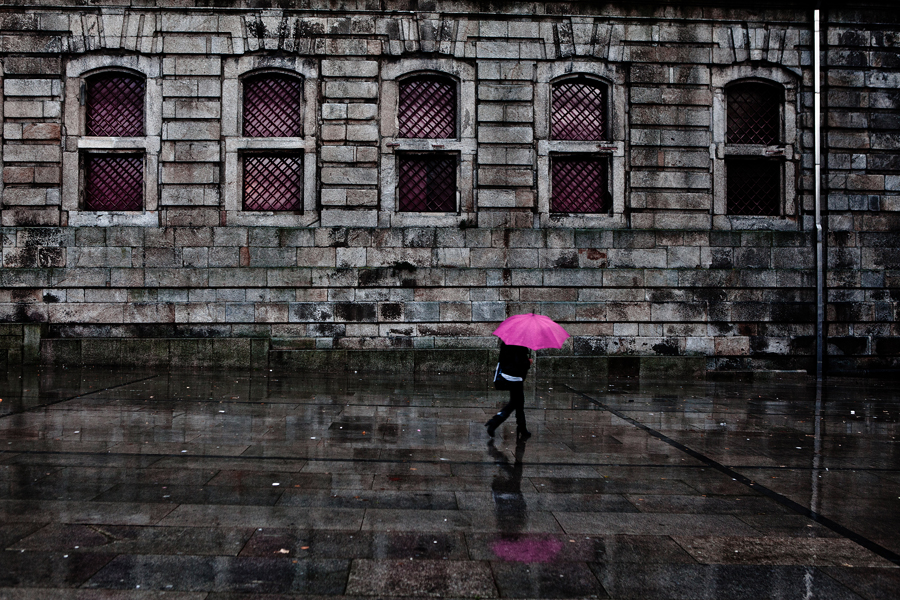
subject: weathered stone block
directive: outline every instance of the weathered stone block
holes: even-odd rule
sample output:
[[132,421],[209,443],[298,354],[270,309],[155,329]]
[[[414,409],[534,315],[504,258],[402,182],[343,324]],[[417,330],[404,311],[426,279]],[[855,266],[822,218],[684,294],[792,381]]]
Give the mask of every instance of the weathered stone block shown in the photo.
[[637,250],[621,249],[609,249],[608,254],[610,267],[629,268],[664,268],[666,265],[666,249],[641,249]]
[[8,78],[3,81],[5,96],[21,96],[50,97],[59,95],[61,88],[61,82],[57,79],[12,79]]
[[211,140],[218,139],[220,135],[220,122],[217,120],[209,120],[203,121],[194,120],[190,121],[171,121],[163,124],[163,138],[167,140]]
[[7,187],[4,191],[3,197],[6,205],[27,206],[43,206],[50,203],[48,196],[48,190],[44,188],[21,188]]
[[769,248],[751,247],[745,248],[735,248],[733,252],[733,257],[734,267],[744,269],[748,268],[759,269],[767,269],[772,267],[772,252]]
[[59,140],[61,136],[61,125],[57,123],[31,123],[22,126],[21,137],[26,140]]
[[371,82],[337,81],[329,81],[324,84],[325,95],[327,99],[338,98],[352,98],[373,99],[378,97],[378,84]]
[[3,158],[5,162],[59,162],[61,158],[61,148],[57,145],[35,144],[4,144],[3,149]]
[[504,144],[530,144],[533,140],[533,129],[530,127],[521,127],[509,126],[505,127],[487,126],[481,126],[478,131],[479,141],[483,143]]
[[219,76],[221,73],[221,58],[217,56],[193,57],[181,57],[172,58],[163,58],[163,72],[168,75],[191,76]]
[[495,322],[499,322],[506,318],[506,302],[472,302],[472,321],[477,322],[482,322],[486,321]]
[[530,102],[533,98],[533,86],[529,85],[506,85],[488,84],[482,83],[478,88],[477,94],[479,100],[495,102]]
[[368,142],[377,141],[379,137],[378,127],[375,125],[347,125],[346,130],[346,139],[351,142]]
[[492,167],[488,168],[483,167],[478,170],[479,185],[492,186],[529,187],[534,184],[534,173],[532,169],[526,168]]
[[293,250],[296,253],[295,264],[302,266],[317,267],[336,267],[336,255],[335,248],[304,247]]
[[210,268],[208,271],[209,285],[212,287],[224,287],[228,288],[254,286],[255,287],[266,287],[266,279],[267,271],[263,268],[255,268],[244,267],[240,268]]
[[336,168],[326,167],[321,170],[322,184],[345,185],[375,185],[378,180],[378,170],[374,168]]
[[815,265],[815,256],[811,249],[805,248],[776,248],[772,251],[773,267],[779,268],[812,269]]
[[326,77],[361,77],[374,78],[378,76],[378,62],[355,59],[353,60],[323,60],[321,64],[322,75]]

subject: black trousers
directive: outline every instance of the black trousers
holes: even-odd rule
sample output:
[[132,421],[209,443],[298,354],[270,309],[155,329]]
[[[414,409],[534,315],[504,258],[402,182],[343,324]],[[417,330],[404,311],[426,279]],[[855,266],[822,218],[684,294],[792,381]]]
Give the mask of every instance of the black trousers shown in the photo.
[[517,428],[523,430],[527,430],[524,409],[524,382],[509,382],[510,388],[510,399],[508,403],[494,418],[497,425],[503,422],[514,412],[516,417]]

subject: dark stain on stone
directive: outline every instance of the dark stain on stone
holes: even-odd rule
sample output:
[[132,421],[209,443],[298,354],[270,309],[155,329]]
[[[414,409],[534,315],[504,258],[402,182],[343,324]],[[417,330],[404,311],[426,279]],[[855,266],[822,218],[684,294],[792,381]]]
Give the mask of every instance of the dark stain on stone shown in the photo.
[[844,337],[833,337],[828,339],[828,343],[839,349],[843,355],[857,355],[864,354],[867,347],[868,339],[864,337],[859,337],[848,336]]
[[562,256],[556,260],[553,264],[552,268],[577,268],[579,267],[577,254],[571,254]]
[[677,356],[679,353],[679,351],[676,343],[670,340],[665,340],[667,341],[656,344],[652,347],[653,351],[660,355],[673,356]]
[[877,338],[875,341],[875,354],[882,356],[896,356],[900,355],[900,338],[893,337],[891,338]]
[[399,303],[385,303],[380,306],[381,319],[391,321],[400,319],[402,314],[402,305]]
[[353,322],[376,322],[376,315],[375,304],[369,303],[335,303],[335,317],[342,321]]

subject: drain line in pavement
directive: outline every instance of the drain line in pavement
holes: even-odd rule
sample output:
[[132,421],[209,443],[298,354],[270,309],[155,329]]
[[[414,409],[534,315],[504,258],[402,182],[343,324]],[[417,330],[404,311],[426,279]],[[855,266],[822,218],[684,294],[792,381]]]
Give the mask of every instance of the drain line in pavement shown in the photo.
[[115,389],[143,381],[159,377],[159,375],[152,375],[150,376],[101,389],[94,390],[70,397],[61,399],[48,403],[31,406],[21,411],[0,415],[0,418],[3,418],[31,411],[36,409],[43,408],[66,402],[98,393]]
[[608,412],[652,436],[681,451],[748,487],[774,500],[780,504],[801,515],[807,517],[893,563],[900,566],[900,555],[843,526],[819,513],[796,502],[785,496],[758,483],[705,455],[682,444],[630,417],[602,402],[570,386],[566,385],[568,389]]

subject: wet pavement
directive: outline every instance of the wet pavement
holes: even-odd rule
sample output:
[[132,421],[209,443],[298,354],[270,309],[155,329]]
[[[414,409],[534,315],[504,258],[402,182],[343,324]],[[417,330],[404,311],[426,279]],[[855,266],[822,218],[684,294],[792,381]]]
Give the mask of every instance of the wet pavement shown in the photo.
[[897,598],[900,587],[900,397],[896,381],[829,380],[822,388],[807,380],[746,383],[536,378],[526,386],[526,412],[533,438],[516,443],[514,421],[505,423],[490,442],[483,424],[505,401],[505,393],[487,389],[486,376],[376,377],[356,373],[344,377],[290,373],[124,371],[44,369],[8,372],[0,385],[0,599],[162,599],[321,598],[754,598]]

